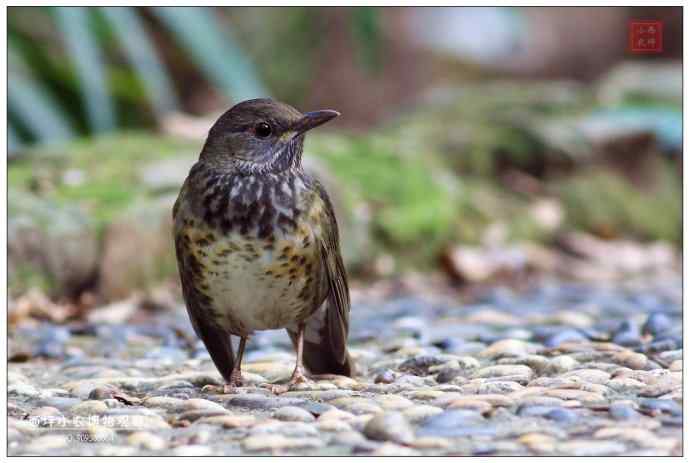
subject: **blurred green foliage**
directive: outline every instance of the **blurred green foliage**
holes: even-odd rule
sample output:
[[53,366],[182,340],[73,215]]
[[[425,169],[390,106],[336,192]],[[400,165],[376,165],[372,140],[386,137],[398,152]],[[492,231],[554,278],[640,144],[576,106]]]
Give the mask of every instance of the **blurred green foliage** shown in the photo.
[[[179,105],[174,86],[175,77],[162,61],[161,40],[155,40],[154,35],[167,34],[183,49],[192,66],[231,101],[269,95],[248,56],[234,40],[227,24],[221,27],[210,9],[198,7],[157,7],[150,11],[128,7],[11,7],[8,13],[8,41],[11,59],[9,65],[9,107],[10,125],[17,131],[17,142],[47,142],[64,140],[72,137],[74,132],[82,134],[110,130],[115,127],[149,126]],[[58,127],[50,132],[44,127]]]
[[[319,54],[327,53],[325,41],[329,26],[321,8],[104,7],[11,7],[8,12],[9,82],[9,117],[13,140],[10,151],[15,152],[21,144],[57,142],[79,136],[108,130],[153,127],[171,111],[182,109],[204,89],[216,89],[228,103],[273,94],[279,99],[296,103],[306,98]],[[378,8],[356,7],[346,15],[358,65],[373,73],[380,67],[382,58],[381,26]]]
[[[142,183],[139,176],[142,165],[160,159],[172,157],[181,153],[192,153],[200,148],[197,143],[173,137],[154,136],[143,132],[126,132],[100,136],[91,140],[82,139],[66,145],[37,147],[26,153],[24,157],[12,163],[8,172],[9,187],[31,191],[65,205],[76,204],[85,209],[102,227],[137,200],[148,197],[152,194]],[[79,182],[64,182],[64,175],[69,169],[83,177]]]

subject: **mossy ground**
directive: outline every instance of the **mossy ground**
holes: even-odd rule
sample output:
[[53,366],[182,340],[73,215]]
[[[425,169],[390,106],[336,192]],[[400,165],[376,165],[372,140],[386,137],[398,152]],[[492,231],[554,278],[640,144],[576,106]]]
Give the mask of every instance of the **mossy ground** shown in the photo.
[[[149,196],[150,192],[139,182],[138,171],[145,163],[187,152],[192,153],[200,148],[198,143],[178,138],[159,136],[138,132],[106,135],[61,146],[40,148],[29,151],[10,164],[8,171],[8,182],[10,187],[34,192],[41,196],[46,196],[60,204],[78,205],[88,211],[90,216],[101,224],[106,224],[140,198]],[[84,176],[79,182],[63,181],[68,170]]]

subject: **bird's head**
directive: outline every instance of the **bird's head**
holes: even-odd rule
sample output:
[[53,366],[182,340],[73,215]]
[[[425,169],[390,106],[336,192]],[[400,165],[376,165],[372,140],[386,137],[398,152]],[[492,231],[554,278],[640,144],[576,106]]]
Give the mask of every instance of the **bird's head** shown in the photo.
[[246,174],[276,172],[300,166],[305,132],[339,116],[338,112],[331,110],[314,111],[303,114],[291,106],[269,99],[253,99],[239,103],[223,114],[210,129],[201,157],[203,161],[226,167]]

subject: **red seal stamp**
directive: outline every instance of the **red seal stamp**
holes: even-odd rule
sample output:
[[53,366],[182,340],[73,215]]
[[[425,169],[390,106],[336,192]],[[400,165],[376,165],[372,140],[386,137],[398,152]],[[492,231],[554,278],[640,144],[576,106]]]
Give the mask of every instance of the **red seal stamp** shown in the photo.
[[663,50],[663,22],[654,20],[634,20],[629,22],[629,51],[635,53],[661,53]]

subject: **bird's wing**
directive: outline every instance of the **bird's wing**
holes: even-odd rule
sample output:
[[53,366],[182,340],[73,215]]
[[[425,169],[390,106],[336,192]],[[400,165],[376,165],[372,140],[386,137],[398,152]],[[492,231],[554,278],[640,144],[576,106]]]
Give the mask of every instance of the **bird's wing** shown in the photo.
[[185,240],[186,236],[178,226],[177,216],[181,207],[182,192],[174,207],[173,214],[176,223],[174,237],[178,267],[185,303],[194,331],[206,347],[213,361],[225,380],[229,382],[235,359],[230,337],[226,332],[215,324],[212,317],[208,316],[210,300],[198,288],[198,274],[200,268],[196,259],[191,253]]
[[[303,362],[312,374],[333,374],[352,376],[355,370],[347,349],[347,342],[349,327],[350,302],[347,275],[340,253],[338,228],[332,205],[326,192],[318,182],[313,181],[316,193],[312,207],[317,209],[321,231],[316,236],[321,262],[321,271],[325,282],[326,300],[317,298],[319,308],[305,321],[307,334],[303,346]],[[297,341],[298,334],[294,327],[289,327],[288,332],[294,345]]]
[[350,300],[347,274],[341,256],[339,242],[339,233],[336,219],[332,204],[324,188],[316,181],[317,192],[324,205],[323,220],[324,224],[320,242],[322,261],[328,284],[327,302],[328,301],[327,323],[331,347],[338,357],[338,361],[345,362],[347,352],[346,345],[349,329]]

